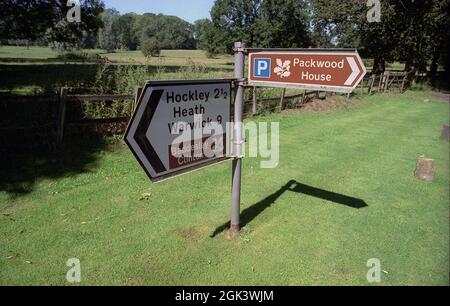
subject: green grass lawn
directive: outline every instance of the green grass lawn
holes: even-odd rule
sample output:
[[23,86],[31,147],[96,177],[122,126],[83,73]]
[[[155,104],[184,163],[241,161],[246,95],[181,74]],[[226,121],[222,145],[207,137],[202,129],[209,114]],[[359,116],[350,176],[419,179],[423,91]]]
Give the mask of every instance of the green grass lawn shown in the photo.
[[[366,285],[367,261],[371,258],[380,258],[382,266],[382,285],[448,285],[449,278],[449,143],[440,139],[441,127],[449,121],[449,105],[422,92],[408,92],[403,95],[369,97],[357,108],[327,113],[309,113],[294,111],[258,117],[256,121],[279,121],[281,129],[280,142],[280,165],[274,169],[260,169],[258,159],[244,159],[242,199],[243,220],[247,223],[238,240],[226,240],[223,233],[211,237],[217,228],[229,220],[231,166],[228,162],[158,184],[151,184],[133,156],[123,144],[108,149],[89,152],[89,159],[75,151],[66,163],[56,160],[35,160],[25,168],[17,167],[11,172],[4,172],[0,185],[0,284],[65,284],[66,262],[69,258],[80,258],[83,285],[213,285]],[[435,160],[435,181],[428,183],[414,178],[415,161],[422,154]],[[357,198],[368,206],[357,209],[347,197]]]
[[[56,57],[62,54],[49,48],[35,47],[25,48],[27,47],[0,46],[0,93],[19,95],[33,95],[52,92],[59,92],[59,88],[65,86],[73,88],[91,88],[103,69],[96,61],[66,61]],[[120,66],[129,65],[135,67],[147,66],[148,72],[146,79],[160,79],[159,74],[164,74],[164,79],[206,78],[216,77],[231,77],[233,72],[233,56],[223,55],[212,58],[208,58],[203,50],[162,50],[160,57],[146,59],[140,51],[118,51],[114,53],[107,53],[103,50],[85,50],[82,52],[97,53],[104,57],[108,57],[111,61],[110,70],[116,69]]]
[[[148,59],[143,55],[141,51],[123,51],[119,50],[113,53],[109,53],[104,50],[98,49],[83,50],[83,52],[99,54],[104,57],[108,57],[114,64],[144,64],[170,66],[183,66],[190,65],[193,63],[207,65],[214,68],[227,68],[234,63],[232,55],[219,55],[213,58],[208,58],[205,51],[199,50],[162,50],[159,57]],[[43,64],[60,63],[64,61],[57,58],[62,52],[44,47],[30,47],[30,48],[15,46],[0,46],[0,62],[4,61],[10,63],[21,64],[26,63]]]
[[59,53],[54,51],[50,48],[40,47],[34,47],[26,48],[28,47],[8,46],[0,46],[0,58],[10,58],[33,59],[56,59]]

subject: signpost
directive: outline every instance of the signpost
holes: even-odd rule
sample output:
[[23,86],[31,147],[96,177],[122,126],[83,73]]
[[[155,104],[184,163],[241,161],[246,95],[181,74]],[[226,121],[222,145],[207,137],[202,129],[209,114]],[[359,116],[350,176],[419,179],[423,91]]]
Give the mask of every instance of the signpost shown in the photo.
[[[165,81],[149,82],[145,85],[135,112],[132,117],[125,135],[125,141],[153,183],[186,173],[227,159],[228,141],[227,124],[230,120],[231,80],[207,80],[205,81]],[[222,130],[222,133],[211,135],[212,131]],[[206,148],[211,148],[213,154],[207,154]],[[218,127],[214,128],[215,123]]]
[[[186,173],[227,159],[232,158],[232,193],[230,233],[235,235],[240,229],[240,210],[241,176],[244,137],[243,130],[244,90],[246,85],[304,89],[350,93],[355,89],[367,72],[357,50],[340,49],[247,49],[243,43],[237,42],[234,49],[235,53],[234,80],[170,81],[147,82],[125,134],[125,141],[152,181],[156,182]],[[233,81],[235,91],[232,148],[228,145],[231,139],[228,134],[227,124],[230,120],[231,86]],[[249,54],[249,71],[248,80],[244,77],[246,54]],[[214,124],[222,132],[212,135],[207,127]],[[208,147],[214,152],[213,156],[204,151]],[[187,134],[188,138],[183,138],[180,134]]]
[[272,49],[252,52],[250,49],[249,62],[249,84],[255,86],[262,86],[288,88],[298,88],[314,90],[348,93],[352,92],[357,86],[366,73],[365,67],[357,51],[345,49],[325,49],[321,50],[313,49],[288,50],[290,49],[280,50]]

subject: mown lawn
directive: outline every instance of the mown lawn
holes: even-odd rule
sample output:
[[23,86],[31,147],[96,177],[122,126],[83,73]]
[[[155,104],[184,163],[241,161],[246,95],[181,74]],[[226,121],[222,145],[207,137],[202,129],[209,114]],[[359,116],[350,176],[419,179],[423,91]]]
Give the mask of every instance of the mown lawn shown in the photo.
[[[56,161],[36,161],[34,169],[24,171],[19,167],[12,172],[2,173],[20,186],[21,173],[32,173],[26,191],[3,184],[0,189],[0,284],[37,284],[66,285],[66,261],[70,258],[80,258],[82,267],[82,285],[142,285],[368,285],[366,278],[368,259],[379,258],[382,265],[382,285],[447,285],[449,280],[449,143],[440,139],[441,126],[449,122],[449,105],[422,92],[408,92],[401,96],[371,96],[357,108],[325,113],[288,112],[259,117],[257,121],[279,121],[281,129],[280,142],[280,165],[275,169],[260,169],[258,159],[244,160],[242,203],[243,214],[246,225],[239,239],[227,241],[223,232],[211,237],[217,228],[229,220],[231,166],[229,162],[155,185],[150,183],[134,158],[124,145],[96,152],[75,171],[58,168],[58,175],[51,175],[44,169]],[[435,180],[429,183],[414,179],[415,161],[421,154],[434,159],[436,168]]]

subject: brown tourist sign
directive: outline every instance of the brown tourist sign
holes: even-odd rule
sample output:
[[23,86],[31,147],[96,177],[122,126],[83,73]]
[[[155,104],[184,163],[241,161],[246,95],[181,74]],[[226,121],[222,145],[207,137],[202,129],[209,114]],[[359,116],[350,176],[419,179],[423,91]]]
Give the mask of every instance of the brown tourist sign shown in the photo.
[[351,92],[355,89],[366,73],[366,69],[357,51],[356,50],[340,49],[323,50],[307,49],[291,51],[278,51],[269,49],[255,52],[250,52],[249,57],[249,85],[256,86],[260,86],[290,88],[298,88],[314,90],[341,92],[347,93]]

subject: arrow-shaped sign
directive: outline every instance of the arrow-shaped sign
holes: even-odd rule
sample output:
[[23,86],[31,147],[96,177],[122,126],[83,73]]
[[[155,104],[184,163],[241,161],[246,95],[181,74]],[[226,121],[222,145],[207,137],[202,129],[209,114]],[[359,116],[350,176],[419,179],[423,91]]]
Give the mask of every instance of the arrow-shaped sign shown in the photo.
[[[228,140],[227,125],[230,119],[231,82],[227,80],[209,80],[207,81],[172,81],[150,82],[146,84],[136,109],[125,133],[125,141],[145,171],[152,181],[158,181],[172,177],[227,159]],[[210,153],[205,151],[209,148],[214,148],[212,158]]]
[[358,65],[353,57],[348,57],[346,58],[352,70],[352,73],[344,84],[346,86],[351,86],[355,80],[360,74],[361,70],[359,69]]
[[265,49],[250,51],[249,60],[249,84],[255,86],[281,87],[284,88],[300,88],[305,89],[348,93],[353,91],[362,79],[366,73],[366,69],[357,51],[345,49],[319,50],[310,49],[298,50],[278,50]]
[[138,124],[135,135],[134,134],[134,139],[146,157],[152,160],[152,164],[157,172],[162,172],[167,170],[164,166],[159,157],[156,153],[154,149],[146,135],[155,112],[158,107],[158,105],[164,91],[165,90],[153,90],[151,94],[149,101],[146,105],[142,115],[142,117]]

